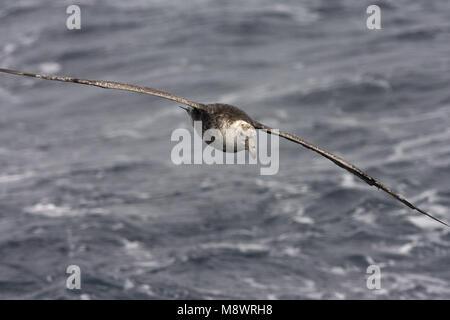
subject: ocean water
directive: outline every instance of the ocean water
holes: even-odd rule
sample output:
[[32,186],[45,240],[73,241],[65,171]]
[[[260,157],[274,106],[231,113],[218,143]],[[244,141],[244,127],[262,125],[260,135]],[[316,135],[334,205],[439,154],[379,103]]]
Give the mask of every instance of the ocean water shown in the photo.
[[[407,208],[376,188],[370,187],[323,158],[289,141],[280,140],[280,167],[277,175],[261,176],[258,165],[174,165],[170,159],[172,130],[190,127],[190,121],[176,103],[144,95],[0,74],[0,299],[425,299],[450,298],[450,230]],[[352,162],[427,211],[448,222],[450,217],[450,8],[447,0],[413,0],[377,1],[381,8],[382,30],[366,29],[366,8],[372,1],[263,0],[127,1],[114,0],[76,1],[81,9],[81,30],[66,29],[68,1],[3,0],[0,9],[0,66],[22,70],[127,82],[157,87],[203,103],[219,102],[234,104],[262,122],[300,136]],[[66,267],[77,264],[81,270],[81,290],[66,289]],[[381,289],[367,289],[367,267],[377,264],[381,271]]]

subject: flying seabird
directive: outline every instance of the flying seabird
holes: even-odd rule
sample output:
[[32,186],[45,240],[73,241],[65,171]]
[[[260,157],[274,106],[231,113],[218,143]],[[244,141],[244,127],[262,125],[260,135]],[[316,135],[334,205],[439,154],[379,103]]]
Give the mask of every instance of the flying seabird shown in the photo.
[[[165,91],[153,88],[117,82],[101,80],[92,80],[32,73],[0,68],[0,72],[37,78],[95,86],[108,89],[115,89],[147,94],[175,101],[184,104],[187,108],[181,107],[187,111],[192,121],[202,121],[202,128],[203,132],[209,129],[216,129],[220,131],[230,129],[236,135],[244,135],[248,137],[245,141],[245,145],[238,147],[234,147],[231,152],[236,152],[245,149],[255,156],[255,145],[252,137],[258,128],[270,134],[274,134],[296,143],[321,155],[359,178],[371,186],[377,187],[412,209],[421,213],[448,227],[449,225],[421,209],[412,204],[406,199],[360,169],[347,161],[293,134],[272,128],[257,121],[252,119],[249,115],[240,109],[231,105],[218,103],[214,104],[204,104],[192,101],[183,97],[177,96]],[[226,142],[224,141],[222,146],[213,144],[213,147],[230,152],[224,145]]]

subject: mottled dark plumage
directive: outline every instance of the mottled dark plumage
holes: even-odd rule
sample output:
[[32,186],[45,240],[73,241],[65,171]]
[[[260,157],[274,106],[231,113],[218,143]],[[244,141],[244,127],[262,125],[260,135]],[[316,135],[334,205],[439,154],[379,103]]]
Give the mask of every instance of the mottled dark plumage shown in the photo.
[[233,122],[240,120],[247,122],[253,125],[253,120],[249,117],[247,113],[236,107],[228,104],[215,103],[205,105],[202,109],[191,107],[188,109],[184,108],[187,110],[193,121],[202,121],[203,133],[207,130],[212,128],[221,129],[225,129],[232,125]]
[[96,86],[102,88],[124,90],[147,94],[164,98],[182,103],[189,107],[185,108],[191,116],[192,120],[202,121],[202,132],[212,128],[219,129],[225,129],[229,127],[234,123],[238,121],[243,121],[254,129],[260,129],[265,131],[270,134],[276,134],[286,139],[301,145],[321,155],[330,160],[340,167],[353,174],[367,183],[382,190],[407,206],[449,227],[449,225],[410,203],[410,202],[352,164],[333,154],[292,134],[274,129],[250,118],[245,112],[234,106],[225,104],[201,104],[172,94],[164,91],[148,87],[109,81],[99,80],[92,80],[31,73],[8,69],[0,69],[0,72],[26,76],[49,80],[53,80],[67,82]]
[[[250,128],[254,128],[252,119],[242,110],[234,106],[226,104],[216,103],[214,104],[210,104],[204,105],[202,109],[189,106],[186,108],[181,106],[179,107],[187,111],[193,123],[196,121],[200,121],[202,125],[202,132],[198,134],[203,135],[208,129],[216,129],[222,132],[222,137],[223,141],[221,149],[223,152],[230,151],[236,152],[239,151],[235,142],[232,150],[230,147],[227,151],[227,138],[225,134],[225,130],[232,129],[234,124],[239,121],[244,121],[245,123],[241,125],[248,129]],[[205,139],[204,142],[211,145],[215,140],[214,136],[209,139]],[[249,140],[246,138],[245,146],[248,151],[249,145]]]

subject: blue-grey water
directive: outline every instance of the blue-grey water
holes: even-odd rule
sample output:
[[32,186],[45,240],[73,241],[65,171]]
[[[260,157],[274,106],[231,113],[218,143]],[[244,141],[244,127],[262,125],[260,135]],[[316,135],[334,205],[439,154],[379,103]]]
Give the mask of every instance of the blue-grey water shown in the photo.
[[[262,176],[256,165],[174,165],[170,159],[172,130],[191,127],[189,119],[176,103],[145,95],[0,74],[0,299],[178,299],[381,299],[450,298],[450,230],[406,207],[380,191],[361,182],[327,160],[291,142],[280,140],[280,169],[277,175]],[[263,123],[292,132],[352,162],[420,206],[448,223],[450,216],[450,7],[448,0],[417,0],[375,1],[381,8],[381,30],[366,29],[368,1],[350,0],[335,1],[225,0],[166,1],[76,0],[81,9],[81,30],[66,29],[66,9],[73,1],[2,0],[0,7],[0,66],[30,71],[127,82],[160,88],[197,101],[235,104]],[[66,267],[77,264],[81,269],[81,290],[66,289]],[[371,291],[366,285],[368,266],[374,264],[381,268],[381,289]]]

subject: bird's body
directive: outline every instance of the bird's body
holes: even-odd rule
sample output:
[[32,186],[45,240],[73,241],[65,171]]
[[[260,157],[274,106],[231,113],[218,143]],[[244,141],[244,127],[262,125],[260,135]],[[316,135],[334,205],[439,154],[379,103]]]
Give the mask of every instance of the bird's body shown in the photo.
[[200,135],[203,136],[211,130],[215,130],[221,134],[224,140],[208,139],[204,142],[210,143],[217,149],[228,152],[236,152],[242,150],[248,150],[254,157],[256,153],[255,137],[257,128],[271,134],[277,135],[300,145],[321,155],[362,180],[371,186],[375,186],[410,208],[419,212],[431,218],[448,227],[449,225],[409,202],[409,201],[360,169],[354,165],[338,156],[319,147],[293,134],[272,128],[259,122],[254,120],[243,111],[237,107],[225,104],[204,104],[192,101],[183,97],[177,96],[165,91],[153,88],[117,82],[101,80],[92,80],[32,73],[8,69],[4,69],[0,68],[0,72],[37,78],[42,79],[76,83],[110,89],[124,90],[152,95],[179,102],[187,106],[186,110],[194,123],[201,120],[201,125],[198,129]]
[[195,121],[201,122],[201,126],[193,128],[201,129],[196,132],[203,137],[208,130],[216,130],[220,132],[221,140],[215,135],[212,140],[208,138],[204,141],[215,148],[225,152],[237,152],[243,150],[248,150],[254,158],[256,155],[256,130],[253,124],[253,120],[242,110],[232,105],[216,103],[205,105],[205,108],[201,109],[190,107],[184,108],[188,113],[191,118],[193,126]]

